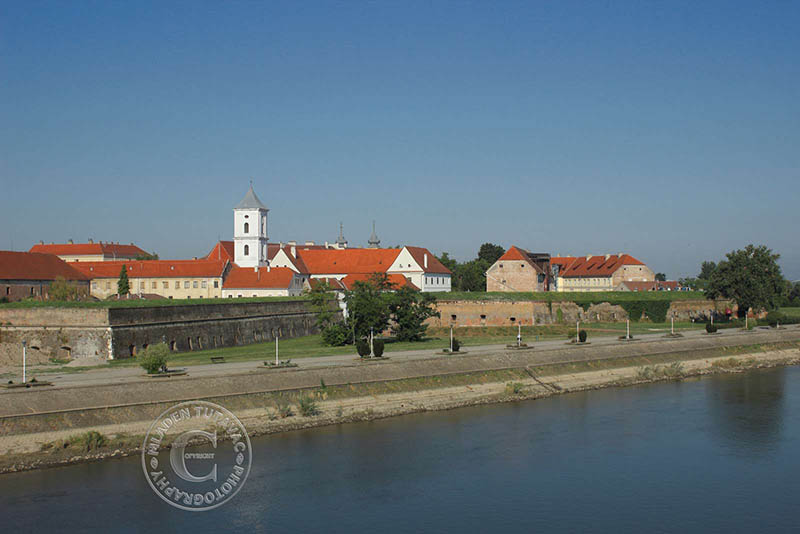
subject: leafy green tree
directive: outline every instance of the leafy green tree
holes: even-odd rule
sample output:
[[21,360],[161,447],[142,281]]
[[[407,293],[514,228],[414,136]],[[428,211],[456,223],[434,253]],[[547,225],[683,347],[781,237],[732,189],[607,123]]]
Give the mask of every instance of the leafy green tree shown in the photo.
[[389,309],[393,321],[391,329],[398,341],[421,341],[424,337],[427,327],[423,322],[430,317],[439,317],[440,313],[436,309],[436,299],[431,293],[422,293],[415,289],[405,286],[395,292],[390,300]]
[[478,254],[478,259],[483,260],[490,266],[496,262],[505,252],[505,250],[502,246],[489,243],[485,243],[481,245]]
[[755,246],[751,244],[741,250],[734,250],[726,255],[727,259],[719,262],[710,277],[706,291],[710,298],[728,298],[734,300],[742,310],[775,309],[785,293],[786,285],[777,261],[780,256],[765,246]]
[[787,291],[787,304],[790,306],[800,306],[800,282],[794,282],[791,286]]
[[331,290],[330,286],[325,280],[315,285],[309,292],[310,302],[310,307],[316,314],[316,325],[319,330],[323,331],[334,322],[335,314],[332,305],[335,299],[335,295]]
[[454,273],[457,268],[458,264],[457,259],[451,258],[447,252],[443,252],[440,257],[438,257],[439,261],[452,272]]
[[70,283],[63,277],[59,276],[48,286],[48,299],[56,301],[71,301],[76,300],[80,297],[81,291],[75,284]]
[[121,270],[118,282],[118,295],[126,295],[130,293],[130,287],[127,272],[127,267],[123,263]]
[[135,260],[158,260],[160,256],[156,253],[149,253],[145,252],[144,254],[141,254],[135,257]]
[[713,274],[717,267],[716,263],[712,261],[704,261],[701,265],[701,270],[700,274],[696,277],[701,280],[706,280],[706,281],[710,280]]
[[388,327],[390,318],[389,304],[391,297],[387,292],[391,287],[386,273],[375,273],[366,281],[358,281],[353,284],[353,289],[346,292],[345,297],[348,313],[348,325],[353,335],[354,340],[363,339],[369,336],[371,330],[376,334],[382,332]]
[[663,273],[656,273],[655,276],[655,281],[662,281],[660,282],[666,281],[666,275]]
[[141,367],[149,374],[156,374],[166,367],[167,359],[170,353],[168,346],[164,343],[160,343],[148,346],[148,347],[142,351],[138,358]]

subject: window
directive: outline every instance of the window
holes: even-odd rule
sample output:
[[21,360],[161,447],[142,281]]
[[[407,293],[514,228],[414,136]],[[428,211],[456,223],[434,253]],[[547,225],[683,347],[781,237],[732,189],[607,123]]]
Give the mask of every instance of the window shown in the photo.
[[145,282],[141,281],[139,285],[140,289],[140,290],[144,290],[146,286],[145,287]]
[[213,286],[214,288],[218,288],[219,286],[219,282],[218,280],[214,280],[214,284]]
[[244,254],[245,256],[249,255],[249,245],[244,245]]
[[151,284],[151,288],[154,289],[158,288],[157,287],[157,282],[153,281]]
[[169,283],[167,281],[163,281],[162,284],[163,289],[168,289],[169,287]]
[[180,287],[180,283],[179,281],[175,281],[175,289],[179,289]]
[[501,262],[499,265],[499,268],[503,268],[503,264]]
[[244,224],[244,233],[249,233],[249,224],[250,223],[246,222]]
[[198,288],[198,281],[194,280],[196,281],[193,281],[192,286],[194,288]]
[[184,287],[185,289],[189,289],[190,285],[189,281],[184,281]]
[[106,290],[110,289],[110,282],[107,281],[105,284],[105,288]]
[[207,281],[205,280],[203,280],[201,284],[202,289],[203,288],[207,288]]
[[[95,290],[97,289],[97,282],[92,281],[92,289]],[[7,293],[5,294],[9,294],[8,291],[8,287],[7,289]]]

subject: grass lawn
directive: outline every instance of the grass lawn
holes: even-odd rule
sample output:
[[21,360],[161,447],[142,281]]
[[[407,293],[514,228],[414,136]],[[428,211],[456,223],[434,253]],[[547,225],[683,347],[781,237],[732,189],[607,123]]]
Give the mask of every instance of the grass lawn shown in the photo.
[[[274,342],[256,344],[174,354],[169,359],[169,366],[186,365],[209,365],[211,356],[224,356],[227,362],[263,360],[275,360]],[[340,355],[351,355],[357,357],[354,346],[334,347],[323,345],[320,335],[313,335],[296,338],[281,340],[279,346],[281,360]],[[455,329],[455,335],[467,351],[472,346],[512,343],[516,343],[517,327],[463,327]],[[428,338],[420,342],[387,342],[384,349],[387,354],[399,351],[443,349],[449,345],[449,329],[431,327],[428,331]],[[574,329],[574,325],[548,325],[522,328],[523,341],[528,342],[541,341],[566,338],[570,328]],[[626,323],[592,323],[580,326],[591,336],[617,336],[625,334]],[[669,331],[670,323],[631,323],[631,335]],[[675,323],[676,330],[702,329],[704,325],[689,323]],[[113,366],[134,366],[138,364],[135,359],[120,359],[109,363]]]
[[118,301],[114,300],[70,301],[49,301],[29,300],[7,303],[0,303],[0,309],[19,308],[45,308],[49,307],[64,308],[131,308],[177,306],[188,305],[229,304],[236,304],[258,302],[279,302],[303,300],[309,300],[305,295],[297,297],[251,297],[238,299],[226,298],[191,299],[167,299],[145,300],[128,300]]
[[459,292],[437,293],[436,298],[442,301],[465,300],[493,300],[561,302],[568,301],[579,303],[591,303],[651,300],[705,300],[705,294],[697,291],[688,291],[674,292],[664,291],[642,292],[614,291],[616,292],[543,292],[539,293],[529,292]]
[[800,318],[800,307],[783,307],[779,309],[779,311],[787,316],[796,318]]

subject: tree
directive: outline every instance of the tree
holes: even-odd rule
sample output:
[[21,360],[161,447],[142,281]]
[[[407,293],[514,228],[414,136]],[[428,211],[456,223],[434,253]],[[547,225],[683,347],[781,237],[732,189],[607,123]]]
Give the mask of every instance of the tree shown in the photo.
[[353,285],[353,289],[346,292],[345,296],[348,312],[348,325],[355,340],[366,338],[371,332],[380,333],[388,327],[390,317],[389,304],[390,296],[385,293],[392,288],[385,273],[374,273],[365,281],[356,281]]
[[662,281],[660,282],[666,281],[666,275],[663,273],[656,273],[655,276],[655,281]]
[[127,267],[123,263],[121,270],[118,282],[118,295],[126,295],[130,293],[130,287],[128,278],[127,273]]
[[490,266],[496,262],[505,252],[505,249],[501,246],[490,243],[485,243],[481,245],[478,254],[478,259],[484,260]]
[[447,252],[443,252],[440,257],[438,257],[439,261],[447,268],[454,273],[457,268],[458,264],[457,260],[451,258]]
[[701,271],[697,278],[701,280],[706,280],[706,281],[710,280],[712,275],[718,266],[712,261],[704,261],[701,266]]
[[727,298],[735,301],[740,309],[749,310],[772,309],[776,308],[785,292],[786,285],[777,261],[780,256],[765,246],[755,246],[750,244],[743,250],[735,250],[727,254],[726,259],[717,264],[710,277],[706,291],[710,298]]
[[159,259],[159,255],[157,253],[153,252],[154,253],[149,253],[145,252],[144,254],[141,254],[135,257],[135,260],[157,260]]
[[316,314],[316,325],[319,330],[322,331],[333,323],[334,319],[334,312],[331,305],[335,298],[329,284],[325,281],[322,281],[317,284],[309,291],[310,301],[310,306]]
[[81,293],[80,289],[74,284],[67,282],[65,278],[59,276],[49,285],[48,292],[48,299],[56,301],[70,301],[77,300]]
[[392,331],[398,341],[421,341],[424,337],[427,327],[423,322],[430,317],[440,317],[435,305],[436,299],[431,293],[422,293],[415,289],[405,286],[395,292],[390,300],[389,309],[393,320]]

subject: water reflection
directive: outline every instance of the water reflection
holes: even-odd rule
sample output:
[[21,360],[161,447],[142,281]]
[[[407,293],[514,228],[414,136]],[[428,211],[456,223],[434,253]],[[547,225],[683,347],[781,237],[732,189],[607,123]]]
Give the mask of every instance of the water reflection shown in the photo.
[[742,374],[721,376],[705,381],[709,416],[710,431],[712,438],[719,444],[738,454],[764,453],[774,450],[780,440],[783,427],[784,409],[784,391],[786,380],[786,370],[782,368],[768,370],[754,371]]

